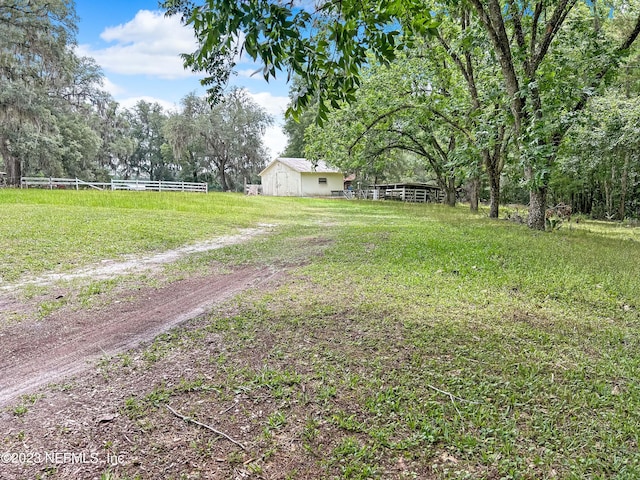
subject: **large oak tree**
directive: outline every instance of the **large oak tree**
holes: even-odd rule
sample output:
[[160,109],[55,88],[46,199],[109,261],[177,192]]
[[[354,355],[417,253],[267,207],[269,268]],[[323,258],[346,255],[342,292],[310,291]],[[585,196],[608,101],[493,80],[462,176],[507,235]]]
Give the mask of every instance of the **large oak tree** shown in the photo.
[[246,180],[251,181],[264,166],[267,156],[263,142],[264,131],[272,122],[271,116],[254,102],[244,89],[232,89],[213,107],[209,106],[204,99],[191,94],[182,99],[182,111],[172,116],[165,127],[165,133],[174,156],[196,179],[199,173],[216,175],[220,188],[224,191],[237,189]]
[[73,73],[78,63],[69,48],[74,41],[76,19],[73,1],[68,0],[8,0],[0,3],[0,152],[11,184],[18,184],[23,171],[19,153],[21,141],[25,134],[33,136],[43,129],[48,129],[53,118],[50,106],[52,98],[63,94],[67,86],[73,82]]

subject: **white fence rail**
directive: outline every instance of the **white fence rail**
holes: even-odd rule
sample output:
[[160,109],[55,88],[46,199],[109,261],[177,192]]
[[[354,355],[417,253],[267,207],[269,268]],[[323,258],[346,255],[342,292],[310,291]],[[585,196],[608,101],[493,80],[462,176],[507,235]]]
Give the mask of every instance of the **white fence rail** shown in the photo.
[[52,189],[63,188],[61,189],[69,188],[73,188],[77,190],[81,188],[92,188],[102,190],[109,187],[111,183],[90,182],[86,182],[79,179],[60,178],[50,177],[21,177],[21,188],[36,187]]
[[162,191],[172,191],[191,192],[208,193],[208,186],[206,183],[184,182],[158,181],[132,180],[111,180],[111,190],[139,190]]
[[88,182],[78,179],[61,178],[47,177],[21,177],[21,188],[35,187],[53,189],[73,189],[90,188],[101,190],[162,191],[170,191],[208,193],[208,186],[206,183],[184,182],[155,181],[137,180],[113,180],[107,183],[103,182]]

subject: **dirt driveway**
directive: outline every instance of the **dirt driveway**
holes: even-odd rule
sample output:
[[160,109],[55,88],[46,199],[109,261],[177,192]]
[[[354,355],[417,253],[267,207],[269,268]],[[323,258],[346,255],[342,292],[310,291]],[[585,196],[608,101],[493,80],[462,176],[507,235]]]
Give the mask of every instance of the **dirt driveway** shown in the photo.
[[[275,269],[245,267],[222,273],[214,273],[174,282],[160,288],[144,287],[127,293],[124,301],[116,300],[100,308],[71,311],[63,309],[43,319],[32,318],[0,329],[0,408],[7,406],[19,397],[49,383],[58,382],[69,376],[91,368],[100,357],[113,355],[137,345],[181,323],[204,313],[215,304],[222,302],[247,289],[261,287],[281,274]],[[171,262],[191,253],[207,251],[242,242],[265,232],[265,228],[246,230],[237,235],[222,238],[140,259],[137,263],[131,259],[120,262],[112,261],[63,275],[52,275],[33,279],[25,284],[47,285],[62,279],[90,278],[92,270],[101,279],[117,276],[134,268],[141,270],[157,269],[158,265]],[[18,311],[28,309],[5,289],[0,294],[0,311]]]

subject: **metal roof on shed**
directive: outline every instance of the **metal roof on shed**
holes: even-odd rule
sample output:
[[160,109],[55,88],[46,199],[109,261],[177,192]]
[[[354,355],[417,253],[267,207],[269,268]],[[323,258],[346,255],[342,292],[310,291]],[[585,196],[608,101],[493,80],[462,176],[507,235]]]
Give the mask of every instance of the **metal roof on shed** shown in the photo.
[[330,167],[322,160],[317,161],[315,168],[312,162],[303,158],[297,158],[279,157],[272,161],[260,174],[261,175],[276,162],[280,162],[286,165],[290,168],[301,173],[340,173],[340,170],[334,167]]

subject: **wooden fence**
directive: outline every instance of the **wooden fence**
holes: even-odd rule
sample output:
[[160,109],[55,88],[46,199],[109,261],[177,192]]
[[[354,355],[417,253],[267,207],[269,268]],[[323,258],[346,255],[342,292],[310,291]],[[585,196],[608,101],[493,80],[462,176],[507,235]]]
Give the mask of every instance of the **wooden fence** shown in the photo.
[[194,193],[208,193],[208,186],[206,183],[184,182],[158,181],[134,180],[112,180],[110,185],[112,190],[134,190],[167,191],[196,192]]
[[21,188],[28,188],[32,187],[52,189],[75,189],[75,190],[92,188],[99,190],[108,190],[155,191],[174,191],[185,192],[208,193],[208,186],[206,183],[184,182],[157,181],[137,180],[112,180],[108,183],[102,182],[88,182],[78,179],[43,177],[21,177]]

